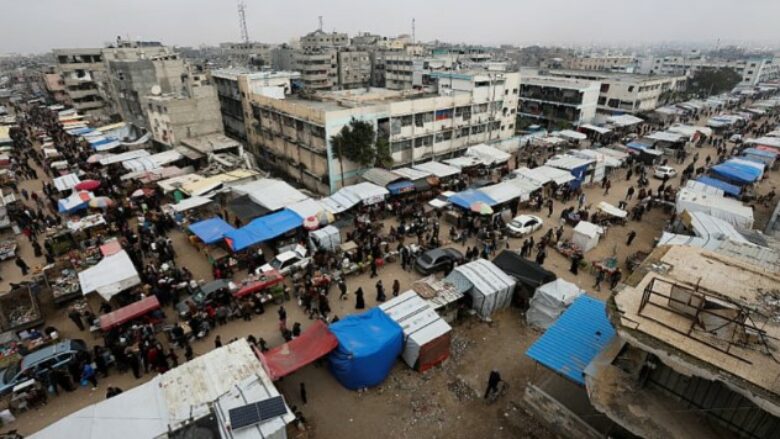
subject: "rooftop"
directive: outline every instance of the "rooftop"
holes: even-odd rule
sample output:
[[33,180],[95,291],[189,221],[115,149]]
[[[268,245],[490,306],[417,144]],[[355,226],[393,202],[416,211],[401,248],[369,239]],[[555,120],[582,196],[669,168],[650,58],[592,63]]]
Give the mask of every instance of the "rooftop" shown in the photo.
[[218,78],[233,80],[237,80],[238,76],[245,75],[252,79],[263,79],[286,78],[296,78],[300,76],[300,72],[288,71],[258,71],[240,67],[233,67],[231,68],[220,69],[212,71],[212,76]]
[[593,78],[594,80],[607,79],[623,82],[633,82],[635,83],[649,81],[653,81],[665,79],[675,78],[678,76],[666,75],[647,75],[621,72],[582,70],[564,69],[549,70],[549,74],[555,76],[569,76],[585,78]]
[[194,138],[190,138],[182,140],[182,144],[201,153],[205,154],[240,146],[240,143],[222,134],[211,134]]
[[593,81],[577,79],[545,76],[531,76],[527,77],[523,77],[521,83],[523,85],[533,85],[555,87],[579,90],[594,87],[598,88],[599,86],[598,81]]

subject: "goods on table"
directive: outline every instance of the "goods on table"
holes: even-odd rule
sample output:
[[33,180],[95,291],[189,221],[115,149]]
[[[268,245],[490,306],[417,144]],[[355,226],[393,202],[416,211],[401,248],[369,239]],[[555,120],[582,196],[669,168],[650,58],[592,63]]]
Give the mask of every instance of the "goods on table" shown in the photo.
[[67,268],[60,271],[60,276],[54,279],[51,283],[52,294],[55,300],[56,301],[65,297],[80,293],[80,285],[77,273],[75,270]]
[[16,242],[13,240],[7,240],[0,243],[0,260],[5,260],[14,257],[17,246]]
[[582,255],[583,253],[581,248],[577,245],[572,242],[567,240],[566,241],[559,242],[556,246],[557,251],[568,258],[570,258],[575,255]]

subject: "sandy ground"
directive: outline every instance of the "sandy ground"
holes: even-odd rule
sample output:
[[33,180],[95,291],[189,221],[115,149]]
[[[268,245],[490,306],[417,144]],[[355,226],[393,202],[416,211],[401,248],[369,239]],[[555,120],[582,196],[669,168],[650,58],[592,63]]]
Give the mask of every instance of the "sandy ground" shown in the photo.
[[[301,405],[298,387],[301,382],[306,384],[309,401],[302,409],[309,423],[311,437],[334,438],[397,437],[466,438],[481,437],[504,438],[553,436],[538,421],[524,411],[522,397],[525,385],[532,378],[537,366],[523,353],[541,333],[527,326],[522,312],[514,308],[496,313],[493,323],[487,324],[470,318],[454,327],[453,356],[443,366],[422,374],[412,371],[399,360],[390,376],[381,386],[362,393],[345,390],[330,374],[324,365],[314,363],[277,383],[290,404]],[[3,430],[16,429],[23,434],[30,434],[74,411],[103,399],[106,386],[113,385],[126,390],[151,378],[151,373],[137,380],[129,373],[119,374],[112,370],[112,375],[102,379],[96,392],[84,387],[71,393],[53,397],[45,407],[21,414],[16,422]],[[600,260],[615,253],[622,265],[627,256],[638,250],[650,251],[668,218],[659,208],[645,214],[642,223],[630,222],[625,226],[611,227],[597,248],[586,254],[586,261]],[[197,355],[214,348],[213,340],[218,334],[225,341],[251,334],[265,338],[271,347],[282,343],[275,307],[267,307],[267,313],[248,322],[237,320],[215,329],[208,339],[192,344]],[[550,250],[544,266],[563,278],[575,282],[594,296],[605,299],[609,293],[605,285],[600,292],[593,291],[594,277],[585,269],[576,276],[568,272],[569,262],[554,250]],[[188,267],[198,278],[211,279],[208,261],[186,241],[183,232],[177,231],[172,234],[177,254],[177,263]],[[354,290],[361,285],[366,292],[367,307],[375,306],[374,281],[366,274],[347,278],[350,295],[347,301],[338,301],[336,293],[330,296],[333,313],[342,316],[354,312]],[[492,406],[481,399],[490,369],[498,369],[510,386],[506,395]],[[613,178],[611,192],[605,196],[600,186],[585,188],[588,205],[603,200],[615,204],[625,196],[628,183],[622,178]],[[47,323],[60,328],[63,337],[82,338],[91,344],[99,341],[77,330],[65,315],[65,310],[47,309]],[[388,291],[394,279],[400,279],[402,291],[421,276],[412,272],[404,272],[396,262],[383,268],[379,275]],[[11,260],[0,264],[0,289],[6,290],[9,282],[22,280],[20,271]],[[551,227],[558,227],[559,213],[564,206],[558,202],[551,218],[547,219],[546,210],[537,214],[545,219],[544,227],[534,234],[536,241]],[[34,258],[28,240],[19,234],[19,253],[31,267],[43,264],[43,260]],[[310,323],[295,302],[287,302],[288,322],[301,322],[304,328]],[[779,173],[773,172],[761,186],[761,194],[780,183]],[[757,228],[763,227],[770,208],[756,208]],[[24,181],[19,186],[32,190],[41,190],[40,181]],[[637,231],[637,237],[629,248],[624,243],[630,230]],[[509,241],[511,249],[519,249],[522,239],[514,239]],[[700,152],[701,160],[715,149],[705,148]],[[448,226],[442,225],[441,238],[448,236]],[[650,187],[656,189],[661,181],[653,180]],[[571,237],[571,228],[566,226],[565,238]],[[685,165],[672,164],[680,171]]]

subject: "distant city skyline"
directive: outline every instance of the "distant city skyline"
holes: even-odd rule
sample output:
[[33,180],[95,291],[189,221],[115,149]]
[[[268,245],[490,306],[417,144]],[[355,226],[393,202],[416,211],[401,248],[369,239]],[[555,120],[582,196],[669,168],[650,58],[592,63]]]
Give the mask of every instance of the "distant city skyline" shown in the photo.
[[[780,47],[780,34],[775,19],[780,15],[780,2],[775,0],[749,0],[741,3],[724,0],[658,0],[643,3],[637,0],[598,0],[584,1],[562,0],[533,1],[485,0],[467,7],[450,1],[430,0],[425,2],[402,0],[381,3],[334,0],[326,2],[308,0],[281,2],[246,0],[249,35],[252,41],[275,43],[287,42],[317,28],[319,15],[324,16],[324,30],[345,32],[351,35],[366,31],[387,36],[411,33],[411,19],[416,18],[417,40],[428,41],[437,39],[455,43],[528,45],[533,44],[577,46],[603,45],[622,46],[656,43],[694,44],[702,46],[714,45],[719,38],[722,44],[742,44],[757,47]],[[5,1],[0,24],[4,36],[0,39],[0,53],[40,53],[62,47],[99,47],[119,37],[160,41],[166,44],[182,46],[216,45],[220,42],[238,41],[240,35],[236,2],[232,0],[135,0],[129,3],[110,0],[80,0],[67,3],[55,0]]]

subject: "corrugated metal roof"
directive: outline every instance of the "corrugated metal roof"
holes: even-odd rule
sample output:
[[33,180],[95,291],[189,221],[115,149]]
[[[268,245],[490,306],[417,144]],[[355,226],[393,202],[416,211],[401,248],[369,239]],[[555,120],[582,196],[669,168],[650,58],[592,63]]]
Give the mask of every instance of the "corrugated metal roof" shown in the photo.
[[429,176],[433,175],[432,172],[419,170],[420,169],[414,169],[405,167],[403,168],[394,169],[393,172],[399,175],[412,181],[423,179]]
[[583,376],[584,370],[593,359],[615,336],[615,331],[608,319],[604,302],[588,296],[580,296],[572,304],[548,330],[530,347],[526,353],[529,357],[549,368],[581,385],[585,384]]
[[413,169],[429,172],[438,177],[443,178],[451,176],[460,174],[460,170],[458,168],[454,167],[435,161],[431,161],[429,162],[421,163],[413,165]]
[[385,187],[389,184],[402,178],[401,176],[391,171],[385,169],[377,168],[372,168],[367,170],[362,174],[362,178],[368,182],[370,182],[380,186]]

